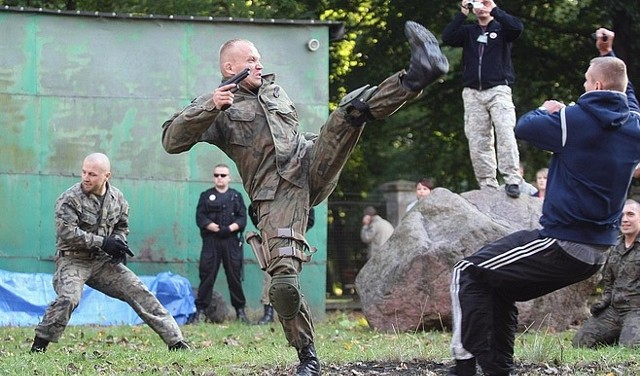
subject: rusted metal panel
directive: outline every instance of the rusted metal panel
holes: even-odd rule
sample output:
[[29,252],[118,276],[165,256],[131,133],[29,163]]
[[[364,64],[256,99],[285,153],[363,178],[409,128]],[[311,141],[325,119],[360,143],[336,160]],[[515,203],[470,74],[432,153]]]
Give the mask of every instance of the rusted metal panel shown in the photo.
[[[265,71],[278,73],[278,81],[297,102],[303,130],[317,133],[328,112],[328,49],[330,24],[292,22],[199,22],[167,18],[87,17],[0,9],[0,123],[2,134],[0,141],[0,211],[0,268],[23,272],[52,272],[55,241],[53,222],[54,201],[59,194],[78,180],[83,157],[92,152],[105,152],[112,161],[112,183],[124,192],[131,205],[131,226],[130,243],[136,255],[128,264],[139,274],[153,274],[167,270],[186,276],[196,288],[200,239],[194,218],[199,193],[211,186],[211,170],[218,161],[232,164],[224,154],[210,145],[197,145],[188,153],[169,155],[162,148],[160,140],[162,122],[197,95],[214,89],[220,80],[217,64],[218,46],[226,40],[240,37],[254,41],[263,55]],[[309,234],[310,242],[320,249],[302,275],[303,288],[316,315],[323,316],[326,267],[326,203],[317,208],[316,226]],[[250,308],[259,309],[262,275],[249,248],[245,245],[245,288]],[[222,270],[215,289],[228,296]],[[308,47],[309,40],[316,40],[320,48],[314,51]],[[242,186],[237,182],[232,186],[244,193]]]

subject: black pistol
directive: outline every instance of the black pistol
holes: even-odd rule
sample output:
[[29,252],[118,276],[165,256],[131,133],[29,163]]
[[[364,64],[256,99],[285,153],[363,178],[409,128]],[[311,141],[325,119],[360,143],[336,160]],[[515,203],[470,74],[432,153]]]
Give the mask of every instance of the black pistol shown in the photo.
[[[234,92],[237,90],[237,85],[247,77],[249,76],[250,70],[249,68],[245,68],[244,70],[235,75],[229,79],[221,83],[219,86],[220,87],[231,84],[235,84],[236,88],[231,90]],[[231,106],[227,104],[222,107],[221,112],[227,109]]]

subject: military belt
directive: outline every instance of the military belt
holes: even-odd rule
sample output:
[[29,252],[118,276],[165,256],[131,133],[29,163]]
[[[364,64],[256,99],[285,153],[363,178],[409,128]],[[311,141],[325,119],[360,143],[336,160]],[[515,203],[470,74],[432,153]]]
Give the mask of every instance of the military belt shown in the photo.
[[83,251],[59,251],[60,256],[63,257],[69,257],[88,260],[92,260],[95,259],[95,253],[91,252]]

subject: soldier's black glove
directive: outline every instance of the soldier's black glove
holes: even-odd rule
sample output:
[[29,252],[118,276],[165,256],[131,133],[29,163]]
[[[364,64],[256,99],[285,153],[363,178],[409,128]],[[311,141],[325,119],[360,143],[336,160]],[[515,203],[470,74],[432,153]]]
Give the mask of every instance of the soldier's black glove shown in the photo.
[[127,247],[126,251],[122,251],[117,255],[112,255],[112,258],[111,263],[115,265],[126,262],[126,257],[127,255],[131,257],[135,256],[134,255],[132,251]]
[[609,303],[607,302],[600,302],[592,305],[590,309],[592,316],[596,317],[600,315],[609,305]]
[[128,248],[127,244],[122,239],[111,236],[112,237],[105,237],[101,248],[108,254],[112,256],[118,255]]
[[126,242],[119,238],[113,237],[106,237],[103,242],[102,249],[108,254],[112,257],[112,263],[117,264],[125,261],[127,255],[133,257],[134,255],[128,246]]
[[126,260],[126,254],[125,256],[124,252],[121,252],[117,255],[112,255],[112,258],[110,262],[115,265],[122,263],[124,263]]

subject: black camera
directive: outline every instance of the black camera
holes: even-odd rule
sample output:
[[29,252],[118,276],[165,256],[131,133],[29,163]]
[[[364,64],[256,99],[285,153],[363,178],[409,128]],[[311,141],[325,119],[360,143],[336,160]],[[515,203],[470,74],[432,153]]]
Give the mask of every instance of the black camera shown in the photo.
[[464,5],[470,11],[472,11],[474,9],[482,9],[484,6],[482,2],[471,1]]

